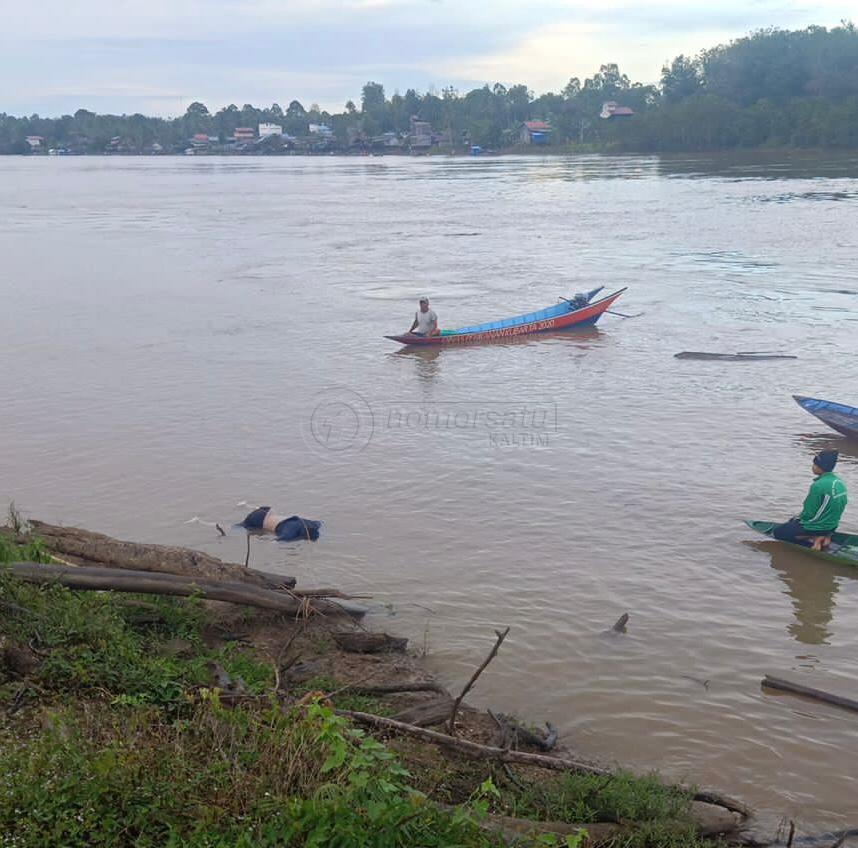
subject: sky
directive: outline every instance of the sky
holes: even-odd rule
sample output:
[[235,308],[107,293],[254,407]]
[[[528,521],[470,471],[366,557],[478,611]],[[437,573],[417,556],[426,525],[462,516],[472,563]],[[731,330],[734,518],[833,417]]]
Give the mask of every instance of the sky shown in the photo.
[[604,63],[614,62],[634,81],[657,82],[662,65],[680,53],[690,55],[762,27],[800,28],[813,24],[835,27],[842,19],[858,20],[858,0],[653,0],[648,4],[627,0],[253,0],[0,0],[0,113],[54,116],[85,108],[93,111],[175,116],[199,99],[213,111],[227,104],[286,107],[292,99],[338,112],[349,98],[359,104],[361,87],[368,79],[384,84],[387,95],[410,88],[439,91],[449,85],[465,91],[486,83],[525,84],[538,94],[561,89],[572,76],[589,77]]

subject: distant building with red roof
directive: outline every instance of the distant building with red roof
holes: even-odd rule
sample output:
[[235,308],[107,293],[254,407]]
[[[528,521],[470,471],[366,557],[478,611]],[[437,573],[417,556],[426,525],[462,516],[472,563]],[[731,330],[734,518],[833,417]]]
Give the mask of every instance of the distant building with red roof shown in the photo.
[[620,105],[614,101],[608,101],[603,104],[600,117],[604,119],[608,119],[618,117],[627,117],[632,116],[636,113],[629,107]]
[[520,140],[522,144],[544,144],[548,141],[551,130],[550,125],[544,121],[536,120],[522,122],[520,130]]

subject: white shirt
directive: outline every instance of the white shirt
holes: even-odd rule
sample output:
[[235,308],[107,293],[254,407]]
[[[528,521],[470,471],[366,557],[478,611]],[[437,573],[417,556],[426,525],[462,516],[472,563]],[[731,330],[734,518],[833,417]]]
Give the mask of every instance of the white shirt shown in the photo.
[[424,312],[419,310],[416,314],[417,325],[416,332],[423,334],[427,334],[433,330],[437,325],[437,317],[435,312],[431,308]]

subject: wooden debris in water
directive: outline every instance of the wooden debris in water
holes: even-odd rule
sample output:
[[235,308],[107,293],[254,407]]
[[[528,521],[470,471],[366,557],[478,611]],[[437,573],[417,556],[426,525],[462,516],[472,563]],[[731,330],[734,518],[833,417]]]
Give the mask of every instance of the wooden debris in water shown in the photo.
[[744,352],[726,353],[710,352],[684,351],[674,355],[675,358],[680,359],[719,361],[754,361],[777,360],[793,360],[798,358],[797,356],[777,353],[757,352]]
[[626,626],[628,622],[630,617],[628,613],[625,613],[619,617],[619,618],[612,627],[612,631],[619,633],[626,633]]
[[858,712],[858,699],[814,688],[792,680],[767,674],[761,682],[762,686],[793,694],[797,694]]

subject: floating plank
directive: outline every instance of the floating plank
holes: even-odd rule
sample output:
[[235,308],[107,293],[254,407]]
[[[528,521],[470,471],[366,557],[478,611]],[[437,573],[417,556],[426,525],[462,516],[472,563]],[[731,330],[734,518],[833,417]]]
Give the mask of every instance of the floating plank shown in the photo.
[[847,709],[858,711],[858,698],[851,697],[842,694],[824,691],[790,679],[767,674],[761,682],[763,686],[785,692],[800,695]]
[[678,359],[684,359],[718,361],[754,361],[777,360],[796,360],[798,356],[774,353],[752,352],[720,353],[714,352],[684,351],[673,355]]

